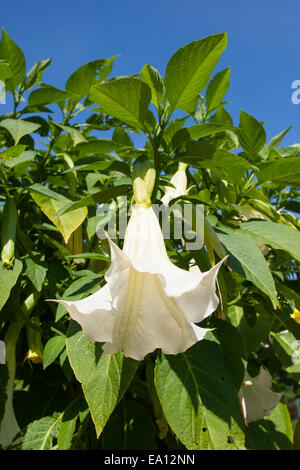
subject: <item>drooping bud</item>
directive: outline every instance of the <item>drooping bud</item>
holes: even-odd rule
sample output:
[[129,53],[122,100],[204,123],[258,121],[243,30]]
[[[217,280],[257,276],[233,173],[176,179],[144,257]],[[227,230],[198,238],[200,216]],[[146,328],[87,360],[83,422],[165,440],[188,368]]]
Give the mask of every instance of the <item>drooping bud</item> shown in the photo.
[[13,267],[14,261],[15,239],[16,235],[17,215],[17,210],[14,198],[8,197],[5,204],[3,212],[3,219],[1,233],[1,260],[4,267],[9,268]]
[[151,207],[151,197],[155,182],[156,172],[154,168],[148,160],[137,160],[134,164],[132,178],[133,182],[133,186],[134,198],[137,203],[145,207]]
[[42,363],[43,361],[43,346],[41,338],[41,333],[30,325],[26,325],[26,331],[28,347],[28,350],[26,358],[35,364],[38,363]]

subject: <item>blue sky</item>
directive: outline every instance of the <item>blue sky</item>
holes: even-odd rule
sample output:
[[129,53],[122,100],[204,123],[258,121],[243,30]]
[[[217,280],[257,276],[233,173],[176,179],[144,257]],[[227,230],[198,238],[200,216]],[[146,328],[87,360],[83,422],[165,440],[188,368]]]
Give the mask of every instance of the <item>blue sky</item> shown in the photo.
[[268,139],[293,124],[293,128],[283,141],[284,146],[300,142],[300,104],[296,105],[291,102],[292,89],[291,85],[294,80],[300,80],[300,0],[226,0],[185,0],[154,0],[150,1],[138,0],[84,0],[55,0],[44,2],[15,0],[2,6],[1,24],[24,51],[28,69],[38,60],[53,57],[52,65],[44,74],[44,82],[63,88],[68,77],[79,66],[91,60],[110,57],[120,53],[114,64],[113,75],[125,75],[139,72],[145,63],[150,63],[163,74],[169,58],[179,47],[208,35],[225,31],[228,33],[228,46],[215,71],[231,66],[231,86],[226,98],[230,103],[227,108],[234,118],[234,123],[238,125],[239,111],[243,109],[261,121],[265,121]]

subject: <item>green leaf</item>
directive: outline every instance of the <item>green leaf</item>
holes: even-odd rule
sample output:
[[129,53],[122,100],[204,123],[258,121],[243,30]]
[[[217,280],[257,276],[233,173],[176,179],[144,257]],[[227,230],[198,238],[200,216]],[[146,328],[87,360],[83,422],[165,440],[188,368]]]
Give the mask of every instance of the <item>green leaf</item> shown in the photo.
[[269,181],[282,185],[292,185],[290,186],[300,187],[300,157],[288,157],[269,162],[262,163],[258,165],[260,171],[257,174],[258,181],[261,183]]
[[70,203],[64,207],[63,207],[56,213],[55,217],[60,217],[64,214],[68,213],[74,210],[92,205],[99,204],[109,201],[115,197],[127,194],[131,186],[129,185],[120,185],[118,186],[110,187],[103,190],[90,195],[78,201]]
[[[12,71],[10,67],[8,62],[0,59],[0,79],[1,81],[5,81],[12,76]],[[1,96],[2,98],[2,95]]]
[[40,292],[42,288],[46,278],[47,270],[47,266],[43,263],[39,261],[39,262],[36,261],[31,258],[28,257],[24,259],[24,273],[29,279],[30,280],[37,291]]
[[225,367],[237,391],[239,391],[244,379],[245,373],[245,361],[247,354],[246,346],[242,336],[239,330],[227,321],[217,319],[213,319],[212,325],[215,329],[213,333],[219,342],[223,357]]
[[76,422],[80,414],[86,410],[87,406],[84,400],[79,398],[77,398],[69,404],[63,414],[58,436],[57,445],[59,450],[66,450],[70,449],[72,441],[76,426]]
[[163,95],[163,80],[161,76],[157,70],[149,64],[146,64],[141,71],[140,75],[140,79],[150,87],[152,96],[151,100],[158,110],[159,108],[161,99]]
[[120,451],[125,450],[151,450],[156,449],[155,436],[155,427],[154,422],[146,409],[140,404],[136,400],[124,398],[118,406],[114,413],[106,425],[103,432],[102,445],[102,450],[116,450]]
[[69,169],[64,172],[65,173],[72,171],[86,171],[95,170],[110,171],[114,171],[121,172],[129,176],[130,176],[130,167],[126,163],[122,161],[118,161],[100,160],[97,157],[93,162],[93,158],[88,158],[86,163],[79,164]]
[[256,160],[258,152],[263,148],[266,142],[266,134],[264,128],[254,117],[243,111],[240,112],[239,135],[239,140],[240,144],[248,157],[252,161]]
[[293,126],[289,126],[289,127],[271,139],[268,145],[268,150],[269,152],[273,149],[277,148],[280,143],[285,136],[290,130]]
[[11,75],[6,82],[6,90],[13,92],[18,85],[20,84],[24,77],[26,66],[25,60],[23,52],[10,37],[7,33],[3,27],[2,32],[0,47],[0,59],[8,62]]
[[[126,131],[121,127],[116,127],[114,130],[112,138],[112,142],[115,143],[116,143],[120,146],[125,147],[134,147],[133,141],[132,140]],[[102,139],[97,139],[100,140]]]
[[54,199],[60,202],[62,195],[52,190],[47,186],[37,183],[35,183],[31,185],[27,188],[32,192],[35,192],[41,195],[45,195],[52,199]]
[[265,315],[257,313],[256,321],[254,325],[250,326],[245,317],[242,307],[236,306],[230,306],[228,313],[228,318],[233,326],[238,330],[242,338],[245,345],[248,356],[254,351],[260,347],[261,343],[266,342],[271,328],[272,327],[273,319]]
[[[82,134],[79,130],[73,127],[55,123],[55,125],[56,125],[68,133],[73,141],[74,147],[81,143],[86,142],[87,142],[87,140]],[[73,170],[73,169],[74,168],[70,169]]]
[[15,142],[15,144],[18,144],[19,140],[24,136],[31,133],[36,131],[37,129],[41,127],[40,124],[32,123],[26,120],[20,120],[8,118],[1,121],[0,122],[0,126],[6,128],[7,130],[12,136]]
[[[175,161],[181,161],[189,164],[193,167],[210,169],[217,173],[221,178],[226,180],[235,184],[239,184],[242,177],[244,177],[246,171],[253,167],[248,161],[238,155],[235,154],[224,149],[217,149],[215,152],[213,147],[211,150],[213,155],[209,155],[210,147],[209,145],[201,147],[204,142],[196,142],[190,142],[186,144],[188,149],[187,153],[192,155],[175,158]],[[211,159],[201,159],[202,152],[206,152],[206,157]],[[200,156],[196,155],[200,152]],[[193,155],[193,152],[197,154]]]
[[300,365],[300,341],[296,339],[294,335],[288,331],[281,331],[283,332],[276,333],[272,332],[272,346],[274,349],[276,354],[281,362],[285,368],[287,368],[293,365],[298,364]]
[[83,258],[86,259],[95,259],[105,261],[110,261],[110,259],[109,257],[98,253],[93,253],[93,252],[91,253],[84,253],[73,255],[66,256],[66,258],[79,259]]
[[49,339],[45,346],[43,357],[43,368],[46,369],[49,365],[53,363],[65,347],[66,343],[66,339],[64,335],[59,335],[53,337]]
[[60,103],[64,101],[70,97],[70,93],[64,90],[58,89],[50,85],[43,85],[42,87],[32,91],[28,98],[28,102],[30,106],[45,105],[45,104]]
[[2,152],[1,151],[0,156],[3,162],[5,162],[10,159],[19,157],[24,151],[26,147],[26,145],[15,145],[17,146],[10,147],[6,149]]
[[13,269],[8,269],[4,268],[0,262],[0,283],[1,287],[0,292],[0,310],[4,306],[10,295],[11,290],[15,285],[22,270],[22,263],[19,259],[15,259]]
[[78,96],[78,100],[84,96],[88,95],[91,86],[96,82],[98,83],[103,81],[106,76],[111,72],[114,60],[116,56],[108,59],[101,59],[90,62],[78,68],[68,79],[66,83],[66,90]]
[[167,65],[165,76],[165,83],[167,96],[173,110],[180,108],[186,111],[188,106],[199,94],[205,87],[212,72],[227,44],[227,40],[226,33],[222,33],[209,36],[203,39],[192,42],[181,48],[172,56]]
[[28,90],[32,88],[35,85],[40,83],[42,78],[43,73],[48,66],[49,66],[51,62],[51,58],[43,60],[42,60],[35,63],[34,65],[27,74],[26,77],[25,89]]
[[206,91],[206,100],[207,112],[209,113],[215,110],[221,103],[225,94],[228,91],[230,82],[230,68],[226,68],[226,69],[216,74],[209,82]]
[[271,414],[264,419],[250,424],[246,431],[246,444],[247,448],[257,450],[292,450],[293,446],[293,431],[289,412],[287,407],[284,403],[280,403],[272,410]]
[[[104,276],[95,274],[92,272],[90,272],[89,275],[81,277],[82,278],[77,279],[71,283],[69,287],[64,291],[62,298],[65,300],[69,300],[73,301],[75,300],[79,300],[92,293],[99,289],[100,283]],[[66,314],[66,310],[60,303],[57,308],[56,317],[56,321],[58,321]]]
[[90,99],[101,107],[102,111],[107,114],[115,117],[135,128],[142,129],[147,113],[148,108],[151,98],[151,91],[148,85],[141,81],[135,78],[119,78],[107,83],[98,85],[98,84],[91,86]]
[[67,334],[67,351],[69,359],[77,380],[81,382],[84,394],[90,410],[93,421],[95,425],[97,435],[99,436],[112,412],[125,393],[137,369],[139,363],[129,358],[125,358],[122,352],[111,355],[103,354],[101,344],[92,341],[86,338],[82,333],[80,326],[76,322],[71,321]]
[[52,446],[53,438],[57,436],[58,429],[58,425],[60,421],[61,417],[46,416],[38,420],[34,421],[28,425],[24,439],[22,445],[22,450],[49,450]]
[[240,228],[243,232],[247,232],[256,243],[268,245],[275,249],[283,250],[289,253],[292,258],[300,262],[300,232],[295,228],[285,225],[269,221],[252,221],[241,224]]
[[235,231],[224,226],[215,228],[219,239],[229,254],[228,265],[236,272],[253,283],[258,288],[268,295],[274,306],[276,309],[277,303],[277,295],[274,281],[267,263],[259,248],[246,237],[243,234],[241,230]]
[[88,155],[94,154],[99,155],[117,150],[121,147],[120,146],[119,144],[113,140],[107,139],[96,139],[98,140],[94,140],[78,144],[77,150],[79,150],[80,156],[81,157],[90,156]]
[[237,449],[243,447],[243,428],[237,394],[224,366],[219,346],[213,341],[202,340],[182,354],[166,356],[162,354],[158,357],[155,372],[155,379],[157,391],[166,419],[175,434],[189,450],[222,449]]
[[217,168],[217,172],[227,180],[233,182],[234,184],[238,184],[241,178],[245,176],[246,171],[254,167],[246,160],[240,156],[228,151],[224,149],[218,149],[213,155],[213,162]]
[[185,128],[178,130],[174,135],[172,139],[172,146],[177,147],[182,144],[189,141],[209,136],[215,134],[230,130],[234,130],[233,126],[227,124],[211,123],[204,123],[206,124],[195,125]]
[[34,191],[30,191],[31,196],[35,202],[49,219],[53,222],[53,224],[57,227],[64,239],[65,243],[67,243],[71,235],[83,222],[87,215],[87,211],[86,207],[82,207],[78,209],[73,210],[73,208],[69,214],[64,214],[60,216],[55,215],[57,212],[68,204],[73,204],[70,200],[64,196],[60,195],[56,193],[58,197],[60,196],[59,200],[52,199],[47,195],[43,195]]
[[23,168],[27,169],[30,164],[31,166],[34,162],[35,157],[36,153],[35,151],[24,151],[21,155],[16,158],[12,158],[5,162],[5,167],[9,169],[14,169],[16,175],[16,172],[22,170]]

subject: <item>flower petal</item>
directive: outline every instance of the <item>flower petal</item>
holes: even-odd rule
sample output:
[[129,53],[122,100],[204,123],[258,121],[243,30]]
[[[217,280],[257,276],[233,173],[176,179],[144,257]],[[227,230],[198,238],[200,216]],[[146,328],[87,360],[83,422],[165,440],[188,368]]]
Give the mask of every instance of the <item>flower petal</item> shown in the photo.
[[282,394],[274,392],[272,389],[272,376],[262,366],[259,373],[256,377],[251,377],[246,373],[243,384],[239,392],[239,397],[245,421],[247,424],[251,422],[263,419],[264,416],[269,414],[273,408],[277,405],[281,398]]
[[81,325],[84,335],[88,338],[98,342],[111,341],[113,328],[116,317],[113,313],[111,293],[108,285],[106,285],[94,294],[93,294],[84,299],[77,301],[69,301],[49,299],[49,300],[61,303],[66,308],[72,319],[76,321]]
[[114,327],[112,342],[103,345],[104,352],[110,354],[122,349],[125,355],[141,361],[146,354],[160,347],[165,354],[175,354],[183,352],[203,337],[206,331],[189,323],[173,299],[166,296],[161,283],[157,276],[147,273],[140,273],[131,266],[126,288],[122,289],[122,293],[119,299],[117,318]]
[[[199,273],[199,279],[197,287],[192,290],[188,290],[180,295],[173,298],[186,316],[189,321],[195,323],[200,322],[213,313],[216,309],[219,303],[219,300],[216,294],[216,280],[219,269],[225,259],[225,258],[208,271],[209,272]],[[204,273],[204,276],[200,275]],[[177,282],[180,282],[179,278]]]

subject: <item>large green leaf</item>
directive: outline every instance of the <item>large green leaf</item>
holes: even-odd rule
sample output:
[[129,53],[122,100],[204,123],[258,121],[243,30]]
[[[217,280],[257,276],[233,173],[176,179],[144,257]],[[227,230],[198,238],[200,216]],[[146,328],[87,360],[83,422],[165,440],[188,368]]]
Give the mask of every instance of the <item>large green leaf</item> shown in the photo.
[[57,436],[58,430],[58,426],[60,422],[61,417],[47,416],[35,421],[34,421],[28,425],[24,439],[22,445],[22,450],[49,450],[52,446],[53,438]]
[[[68,288],[64,292],[62,297],[64,300],[68,300],[72,301],[79,300],[83,298],[87,295],[95,292],[99,287],[100,283],[103,278],[103,275],[98,275],[92,272],[93,271],[88,271],[88,274],[79,278],[72,282]],[[66,311],[62,304],[59,304],[57,308],[56,315],[56,322],[66,314]]]
[[170,426],[182,443],[190,450],[215,449],[237,449],[243,447],[243,435],[239,404],[237,398],[237,393],[225,368],[219,346],[213,341],[202,340],[187,351],[179,355],[158,356],[155,373],[155,379],[158,396],[165,416]]
[[261,314],[257,314],[256,320],[254,324],[250,326],[245,317],[242,307],[236,306],[230,306],[228,312],[228,318],[233,326],[238,330],[242,338],[246,348],[247,356],[260,347],[261,343],[266,342],[271,329],[274,318]]
[[85,163],[78,161],[78,164],[64,172],[66,173],[72,171],[102,170],[122,172],[130,176],[130,168],[124,161],[120,161],[101,160],[98,158],[89,157],[91,158],[85,159]]
[[274,349],[276,354],[285,368],[287,369],[291,366],[296,365],[300,365],[300,343],[291,332],[287,331],[282,331],[278,333],[272,333],[272,345]]
[[300,157],[287,157],[281,159],[263,163],[259,164],[259,172],[257,172],[257,177],[260,183],[264,182],[269,181],[283,185],[289,185],[293,186],[300,187]]
[[253,283],[257,287],[269,296],[275,308],[277,304],[277,298],[275,284],[266,260],[257,246],[243,234],[241,230],[235,231],[224,226],[215,228],[219,239],[229,254],[228,264],[233,270]]
[[[210,159],[203,159],[197,155],[193,155],[182,157],[178,157],[175,159],[189,164],[193,167],[210,169],[216,172],[221,178],[234,183],[237,185],[245,174],[252,166],[249,162],[240,156],[228,151],[224,149],[218,149],[213,153]],[[194,150],[202,152],[201,147],[197,149],[195,145],[188,145],[188,154],[193,154]],[[200,144],[200,142],[190,142],[190,144]],[[207,158],[211,156],[208,153]]]
[[80,157],[84,157],[92,154],[101,155],[101,154],[114,151],[120,148],[119,144],[113,140],[107,139],[94,139],[96,140],[91,140],[87,142],[83,142],[78,144],[77,150],[79,150],[80,156]]
[[266,142],[266,134],[264,128],[254,117],[247,113],[243,111],[240,112],[239,135],[239,140],[240,144],[247,155],[251,161],[256,161],[258,152],[262,149]]
[[101,82],[111,71],[113,64],[114,60],[116,56],[108,59],[101,59],[90,62],[78,68],[68,79],[66,83],[66,90],[77,95],[78,99],[89,94],[90,88],[96,81]]
[[131,78],[120,78],[107,83],[92,85],[90,92],[90,99],[101,107],[104,113],[111,115],[117,118],[135,128],[142,129],[151,98],[151,91],[149,86],[143,82],[135,78],[129,77]]
[[37,89],[31,92],[28,98],[28,102],[30,106],[42,105],[62,102],[66,99],[72,95],[70,93],[64,90],[58,89],[50,85],[43,85],[43,87]]
[[184,143],[192,140],[201,138],[229,130],[234,130],[234,127],[230,125],[221,123],[204,123],[206,124],[194,125],[187,128],[180,129],[176,132],[172,138],[172,144],[175,148]]
[[2,32],[0,47],[0,59],[8,61],[10,71],[9,78],[6,82],[6,87],[7,91],[13,92],[18,85],[20,84],[24,77],[26,66],[25,60],[23,52],[10,37],[7,33],[3,27]]
[[226,33],[222,33],[209,36],[203,39],[192,42],[181,48],[172,56],[167,65],[165,75],[165,84],[168,98],[173,110],[180,108],[189,113],[189,105],[205,87],[212,72],[227,44],[227,40]]
[[245,373],[245,360],[247,356],[246,344],[245,343],[242,335],[238,328],[234,327],[230,322],[213,318],[212,321],[212,325],[215,329],[213,334],[217,339],[220,345],[224,361],[225,368],[230,376],[233,383],[237,390],[239,390],[243,381]]
[[25,87],[27,91],[28,90],[31,89],[34,85],[39,84],[42,78],[43,73],[45,69],[49,66],[51,62],[51,58],[48,59],[39,61],[34,64],[34,65],[26,75],[26,83]]
[[73,210],[69,214],[64,214],[58,217],[56,215],[57,212],[68,204],[71,204],[71,200],[70,200],[64,196],[57,194],[61,198],[58,200],[52,199],[47,195],[43,195],[34,191],[30,191],[31,196],[36,203],[45,214],[53,223],[58,229],[62,235],[64,239],[65,243],[67,243],[71,235],[83,222],[87,215],[87,208],[83,207]]
[[256,243],[268,245],[275,249],[283,250],[289,253],[293,259],[300,261],[300,232],[295,228],[269,221],[252,221],[241,224],[240,228],[243,232],[247,232]]
[[146,64],[141,71],[140,76],[141,81],[145,82],[150,88],[152,96],[151,100],[158,110],[163,93],[163,80],[158,71],[153,67],[149,64]]
[[102,449],[115,450],[121,451],[124,450],[152,450],[156,448],[155,439],[155,425],[153,420],[147,410],[136,400],[124,398],[118,406],[114,413],[107,424],[103,432]]
[[11,290],[16,283],[20,274],[22,270],[22,263],[19,259],[15,259],[13,269],[8,269],[4,268],[0,262],[0,283],[1,287],[0,292],[0,311],[8,299],[10,295]]
[[43,286],[46,276],[47,270],[47,266],[43,262],[35,260],[29,257],[28,257],[24,259],[24,273],[30,280],[37,291],[40,292]]
[[56,217],[59,217],[76,209],[86,207],[91,205],[95,205],[96,203],[100,204],[109,201],[113,198],[118,196],[127,194],[131,186],[129,185],[117,185],[119,186],[110,187],[85,197],[75,202],[71,202],[63,207],[57,211]]
[[208,84],[206,91],[206,100],[207,112],[209,113],[216,109],[221,103],[224,96],[229,89],[230,79],[230,68],[226,68],[226,69],[216,74],[211,80]]
[[111,355],[103,354],[100,342],[96,343],[88,339],[83,335],[79,325],[75,322],[71,321],[67,334],[67,351],[70,362],[76,377],[82,384],[83,391],[88,404],[97,434],[100,435],[108,419],[126,391],[137,369],[139,363],[129,358],[125,358],[122,352]]
[[52,364],[65,347],[66,343],[66,339],[64,335],[58,335],[49,339],[45,346],[44,352],[43,355],[43,368],[45,369],[51,364]]
[[74,147],[81,143],[87,142],[86,138],[83,135],[79,130],[73,127],[69,126],[62,125],[60,124],[55,124],[59,127],[68,133],[72,139]]
[[9,119],[5,119],[0,122],[0,126],[6,128],[8,131],[12,136],[15,142],[17,145],[19,141],[23,136],[31,133],[34,132],[41,127],[40,124],[33,123],[26,120],[20,120],[8,118]]

